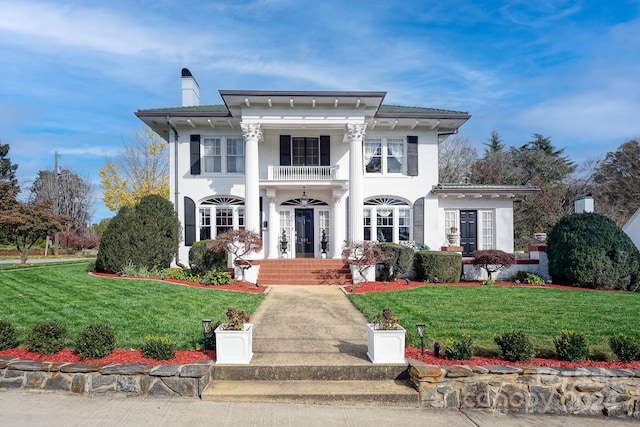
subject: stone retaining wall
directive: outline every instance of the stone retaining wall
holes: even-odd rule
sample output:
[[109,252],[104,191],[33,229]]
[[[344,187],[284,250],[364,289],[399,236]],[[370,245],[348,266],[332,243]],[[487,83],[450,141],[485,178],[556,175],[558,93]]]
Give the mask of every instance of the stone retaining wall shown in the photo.
[[566,369],[562,368],[496,366],[443,366],[427,365],[418,361],[410,361],[410,379],[419,392],[420,404],[425,407],[467,409],[485,409],[508,412],[518,412],[538,414],[563,414],[600,415],[640,419],[640,370],[589,368]]
[[100,394],[121,393],[132,396],[170,396],[199,397],[210,381],[213,362],[209,361],[186,365],[156,365],[143,363],[98,365],[77,363],[41,362],[18,359],[0,358],[0,389],[36,389],[96,395]]

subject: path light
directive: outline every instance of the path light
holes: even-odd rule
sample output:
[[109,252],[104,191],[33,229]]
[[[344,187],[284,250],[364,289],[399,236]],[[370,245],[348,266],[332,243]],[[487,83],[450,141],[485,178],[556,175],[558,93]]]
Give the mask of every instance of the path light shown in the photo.
[[406,285],[410,285],[410,279],[408,278],[403,279],[405,280]]
[[436,275],[436,277],[434,277],[434,281],[435,283],[439,283],[439,279]]
[[440,346],[439,342],[435,342],[434,345],[434,353],[433,351],[434,357],[439,357],[440,351]]
[[203,337],[203,353],[207,354],[206,353],[206,347],[207,337],[209,336],[211,327],[211,319],[202,319]]
[[425,324],[423,323],[417,323],[416,326],[421,343],[421,355],[424,356],[424,336]]

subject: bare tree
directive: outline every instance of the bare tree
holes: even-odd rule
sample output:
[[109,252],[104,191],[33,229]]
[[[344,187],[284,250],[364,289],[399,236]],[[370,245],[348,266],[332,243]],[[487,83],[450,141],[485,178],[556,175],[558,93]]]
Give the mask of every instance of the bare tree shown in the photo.
[[473,165],[477,160],[477,153],[474,147],[472,147],[468,138],[460,135],[452,135],[439,145],[439,182],[446,183],[459,183],[467,181],[471,173],[471,169]]

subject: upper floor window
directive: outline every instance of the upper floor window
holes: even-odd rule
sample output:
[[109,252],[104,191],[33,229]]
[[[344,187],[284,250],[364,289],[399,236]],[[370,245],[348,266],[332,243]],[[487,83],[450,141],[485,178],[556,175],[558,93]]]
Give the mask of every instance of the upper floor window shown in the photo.
[[227,169],[226,173],[244,173],[244,142],[243,138],[227,138],[226,143],[227,141]]
[[392,174],[397,173],[403,173],[406,171],[405,158],[405,140],[401,138],[383,138],[379,139],[365,139],[363,149],[364,165],[366,173]]
[[202,139],[202,160],[204,173],[244,173],[244,142],[243,138],[208,138],[206,137]]

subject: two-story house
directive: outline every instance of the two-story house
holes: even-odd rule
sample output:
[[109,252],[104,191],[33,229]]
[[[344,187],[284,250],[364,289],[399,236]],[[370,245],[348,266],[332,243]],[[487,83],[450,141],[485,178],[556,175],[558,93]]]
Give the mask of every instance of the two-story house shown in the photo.
[[[183,237],[178,256],[181,262],[186,263],[190,246],[197,240],[211,239],[228,229],[246,229],[262,234],[265,248],[257,258],[340,258],[343,242],[369,240],[423,244],[437,250],[445,244],[447,230],[454,226],[459,229],[464,255],[469,255],[474,249],[493,248],[513,252],[513,200],[531,191],[524,187],[446,185],[438,182],[438,147],[441,142],[460,128],[470,117],[469,113],[436,109],[385,105],[383,92],[223,90],[219,92],[225,105],[200,105],[200,87],[188,69],[182,69],[182,107],[139,110],[136,115],[170,144],[170,195],[183,226]],[[283,235],[289,244],[283,252]],[[324,240],[327,254],[321,253]]]

